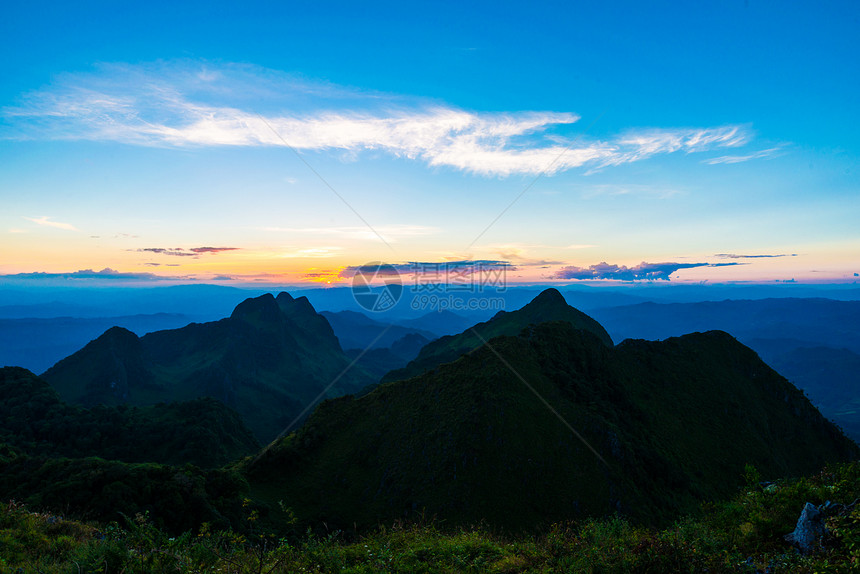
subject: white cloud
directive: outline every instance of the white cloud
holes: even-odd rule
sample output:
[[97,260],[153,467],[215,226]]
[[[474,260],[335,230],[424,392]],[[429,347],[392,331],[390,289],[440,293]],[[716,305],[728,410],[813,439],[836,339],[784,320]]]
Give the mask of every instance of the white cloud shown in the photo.
[[52,227],[65,230],[72,231],[79,231],[76,227],[69,223],[65,223],[53,221],[51,221],[51,218],[47,216],[43,216],[35,218],[27,217],[22,218],[38,225]]
[[351,90],[323,83],[313,83],[278,72],[244,65],[229,64],[218,67],[191,62],[175,62],[145,66],[107,65],[90,74],[71,74],[60,77],[52,86],[26,96],[22,105],[2,110],[12,131],[5,137],[98,140],[148,146],[289,146],[298,150],[335,150],[353,157],[365,150],[380,150],[397,157],[486,176],[551,174],[583,166],[592,171],[676,152],[690,153],[744,145],[751,137],[743,126],[633,130],[606,141],[578,139],[558,133],[580,119],[575,113],[529,111],[505,113],[483,113],[467,111],[436,102]]
[[343,248],[335,246],[325,246],[327,247],[307,248],[291,248],[279,253],[279,256],[283,258],[327,258],[339,255],[343,252]]
[[710,165],[723,164],[730,164],[739,163],[755,159],[767,158],[776,156],[781,151],[782,147],[776,147],[744,155],[727,155],[709,159],[702,162]]

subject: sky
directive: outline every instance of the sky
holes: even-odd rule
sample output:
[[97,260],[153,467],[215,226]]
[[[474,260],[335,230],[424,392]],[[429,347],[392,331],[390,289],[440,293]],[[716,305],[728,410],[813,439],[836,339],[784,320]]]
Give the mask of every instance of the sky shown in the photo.
[[225,284],[346,284],[360,265],[381,260],[406,273],[447,263],[453,268],[502,267],[509,282],[556,284],[614,282],[857,282],[860,271],[860,147],[856,128],[860,123],[860,3],[749,2],[667,2],[350,2],[23,2],[3,4],[0,31],[0,283],[79,282],[127,283],[214,282]]

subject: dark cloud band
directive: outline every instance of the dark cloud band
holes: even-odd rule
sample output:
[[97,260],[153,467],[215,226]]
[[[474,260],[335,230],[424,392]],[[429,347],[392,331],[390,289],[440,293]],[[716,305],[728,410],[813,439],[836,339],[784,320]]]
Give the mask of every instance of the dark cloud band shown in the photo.
[[669,281],[671,275],[681,269],[704,267],[716,267],[740,265],[742,263],[682,263],[672,262],[650,263],[644,262],[632,267],[602,262],[585,268],[573,266],[564,267],[555,273],[554,278],[561,279],[592,280],[600,279],[607,280],[632,281],[637,280],[662,280]]

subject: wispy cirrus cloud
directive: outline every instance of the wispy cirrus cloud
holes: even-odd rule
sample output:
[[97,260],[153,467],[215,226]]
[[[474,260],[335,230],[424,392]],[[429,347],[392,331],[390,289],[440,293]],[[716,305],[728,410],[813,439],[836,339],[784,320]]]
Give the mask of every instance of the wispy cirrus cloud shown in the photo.
[[744,162],[756,159],[770,158],[779,155],[782,151],[782,147],[775,147],[743,155],[727,155],[704,160],[702,162],[710,165],[723,164],[731,164]]
[[646,184],[624,183],[618,183],[614,184],[599,184],[582,186],[582,198],[587,199],[602,196],[634,196],[647,197],[657,199],[667,199],[687,193],[685,190],[674,188]]
[[644,262],[631,267],[603,262],[588,267],[566,266],[557,271],[553,277],[559,279],[592,280],[600,279],[605,280],[633,281],[638,280],[662,280],[669,281],[671,275],[681,269],[704,267],[718,267],[740,265],[742,263],[686,263],[670,262],[650,263]]
[[245,65],[226,64],[215,67],[203,63],[182,61],[147,65],[103,65],[93,73],[61,75],[51,86],[25,96],[21,104],[1,111],[11,129],[5,137],[114,141],[132,145],[174,147],[201,146],[289,146],[298,150],[338,150],[350,153],[379,150],[400,158],[485,176],[554,173],[581,167],[593,171],[671,153],[694,153],[742,146],[752,138],[748,127],[737,125],[698,128],[632,129],[609,139],[577,139],[568,127],[581,119],[574,112],[520,111],[505,113],[475,112],[417,98],[366,93],[298,79],[283,73]]
[[38,225],[70,231],[79,231],[73,224],[54,221],[52,221],[52,218],[47,216],[42,216],[38,217],[24,217],[22,218]]

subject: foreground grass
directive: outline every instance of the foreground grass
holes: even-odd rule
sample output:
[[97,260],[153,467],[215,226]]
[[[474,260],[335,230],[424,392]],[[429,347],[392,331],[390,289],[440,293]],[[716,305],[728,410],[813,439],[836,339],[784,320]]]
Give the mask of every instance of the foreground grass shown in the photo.
[[860,505],[827,518],[828,534],[815,554],[803,558],[781,538],[793,529],[804,502],[849,504],[860,497],[860,463],[832,466],[815,476],[759,486],[754,469],[749,469],[749,487],[730,502],[706,506],[698,517],[682,519],[670,528],[659,531],[635,526],[619,516],[568,524],[557,524],[541,535],[501,536],[482,528],[447,530],[437,525],[398,525],[348,539],[341,533],[295,535],[285,539],[255,531],[256,513],[248,512],[248,532],[213,531],[205,525],[196,532],[171,537],[151,524],[146,514],[126,519],[124,526],[86,524],[43,513],[32,512],[13,502],[0,507],[0,573],[49,572],[188,572],[263,573],[299,572],[364,573],[496,572],[501,573],[578,572],[860,572]]

